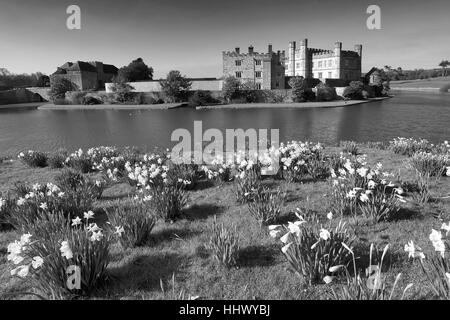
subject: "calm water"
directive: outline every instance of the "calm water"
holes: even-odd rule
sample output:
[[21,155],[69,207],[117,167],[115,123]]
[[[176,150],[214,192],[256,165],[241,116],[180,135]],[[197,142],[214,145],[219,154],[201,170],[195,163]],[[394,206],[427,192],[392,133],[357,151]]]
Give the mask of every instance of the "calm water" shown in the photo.
[[210,128],[229,129],[244,128],[279,128],[281,141],[296,139],[335,143],[341,140],[372,141],[386,141],[398,136],[413,137],[422,137],[434,142],[446,140],[450,140],[450,94],[398,93],[393,99],[361,105],[339,108],[315,109],[286,109],[208,110],[190,110],[186,109],[170,110],[122,111],[117,110],[77,111],[26,110],[20,111],[0,110],[0,154],[16,154],[21,151],[30,149],[48,151],[64,148],[71,150],[102,145],[126,146],[131,145],[147,149],[157,146],[166,148],[173,145],[170,140],[171,132],[178,128],[186,128],[192,132],[194,120],[203,120],[203,130]]

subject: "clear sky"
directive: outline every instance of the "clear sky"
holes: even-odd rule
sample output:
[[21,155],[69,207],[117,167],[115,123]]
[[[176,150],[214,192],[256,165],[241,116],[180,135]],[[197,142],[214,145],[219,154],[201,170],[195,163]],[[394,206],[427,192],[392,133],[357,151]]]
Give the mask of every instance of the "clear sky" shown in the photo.
[[[252,44],[256,51],[266,51],[268,43],[272,43],[274,50],[287,50],[289,41],[308,38],[310,47],[331,49],[335,41],[342,41],[344,50],[353,49],[354,44],[361,43],[363,47],[363,72],[375,66],[389,65],[406,69],[435,67],[443,59],[450,59],[450,0],[444,0],[309,0],[127,0],[123,1],[105,0],[0,0],[0,66],[16,73],[28,73],[40,71],[48,74],[67,61],[81,60],[88,61],[98,60],[121,67],[139,56],[155,69],[155,77],[161,77],[174,68],[191,77],[220,77],[222,72],[221,52],[239,46],[243,52]],[[66,8],[72,4],[80,5],[82,12],[82,29],[73,31],[66,28]],[[381,7],[381,30],[368,30],[366,26],[366,8],[373,3]]]

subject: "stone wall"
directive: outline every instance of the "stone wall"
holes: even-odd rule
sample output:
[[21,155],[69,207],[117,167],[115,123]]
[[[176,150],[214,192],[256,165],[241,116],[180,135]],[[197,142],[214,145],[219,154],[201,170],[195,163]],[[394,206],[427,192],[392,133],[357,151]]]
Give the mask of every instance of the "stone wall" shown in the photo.
[[[203,90],[214,91],[222,91],[223,80],[217,79],[215,80],[194,80],[190,82],[192,82],[191,91]],[[145,81],[141,82],[130,82],[129,84],[134,88],[133,92],[161,92],[162,90],[159,81]],[[107,93],[112,92],[113,83],[105,83],[105,89]]]

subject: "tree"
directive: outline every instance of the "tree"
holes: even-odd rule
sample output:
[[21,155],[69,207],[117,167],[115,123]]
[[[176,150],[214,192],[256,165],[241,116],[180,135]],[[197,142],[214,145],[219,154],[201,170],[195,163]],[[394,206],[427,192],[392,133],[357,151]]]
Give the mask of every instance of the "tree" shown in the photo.
[[153,76],[153,68],[146,65],[142,58],[137,58],[139,59],[134,60],[127,66],[122,67],[118,72],[118,81],[132,82],[139,81],[152,80]]
[[364,85],[362,82],[358,81],[352,81],[349,86],[344,89],[343,96],[344,98],[352,100],[361,100],[364,98],[363,95]]
[[230,77],[225,78],[223,84],[222,90],[224,99],[228,102],[239,97],[240,95],[241,85],[240,81],[236,78],[232,76],[228,76]]
[[300,76],[301,77],[293,77],[289,80],[288,84],[292,89],[292,96],[293,102],[303,102],[307,100],[306,93],[307,88],[308,90],[307,84],[304,78]]
[[64,99],[67,92],[72,91],[77,91],[79,90],[76,84],[65,78],[58,78],[51,82],[51,88],[49,92],[49,96],[51,101],[55,102],[60,99]]
[[113,93],[114,99],[114,101],[121,103],[125,103],[131,101],[133,98],[133,94],[132,90],[134,90],[134,88],[125,81],[122,79],[114,79],[113,85],[112,85],[111,89]]
[[446,69],[450,64],[450,62],[448,60],[444,60],[440,62],[439,66],[442,67],[443,71],[442,69],[442,75],[443,77],[447,76],[447,69]]
[[174,70],[170,71],[165,80],[161,80],[160,83],[162,90],[165,94],[168,99],[172,102],[180,102],[187,101],[188,96],[192,83],[178,71]]
[[50,87],[50,80],[49,76],[43,75],[40,75],[36,84],[37,87]]

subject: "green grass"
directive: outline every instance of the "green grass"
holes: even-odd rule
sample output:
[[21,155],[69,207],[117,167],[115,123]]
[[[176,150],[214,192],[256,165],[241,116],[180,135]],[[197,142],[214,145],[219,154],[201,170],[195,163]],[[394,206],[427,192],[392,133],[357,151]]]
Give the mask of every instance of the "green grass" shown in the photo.
[[[287,271],[288,264],[280,250],[280,243],[269,236],[266,228],[260,229],[259,225],[250,215],[247,205],[237,205],[231,182],[218,186],[213,186],[201,190],[189,191],[189,201],[182,218],[172,224],[158,221],[147,244],[142,247],[124,250],[117,245],[112,249],[112,261],[109,267],[111,276],[105,288],[99,291],[94,298],[109,299],[172,299],[172,277],[175,277],[175,294],[182,292],[205,299],[326,299],[331,288],[326,285],[305,286],[299,277]],[[366,267],[368,262],[369,246],[373,242],[380,251],[388,242],[391,246],[386,271],[389,279],[394,279],[398,272],[404,273],[398,288],[403,288],[412,281],[415,287],[406,294],[409,299],[423,299],[431,297],[431,292],[417,262],[408,261],[407,255],[403,250],[405,243],[412,240],[427,252],[434,251],[427,238],[432,228],[439,229],[442,222],[432,216],[440,211],[444,213],[443,219],[448,222],[450,211],[449,198],[421,207],[414,203],[405,204],[398,220],[369,225],[363,220],[349,221],[358,238],[356,248],[357,263]],[[330,185],[328,181],[285,184],[286,182],[269,179],[263,181],[273,189],[282,184],[287,188],[287,200],[283,210],[282,221],[292,220],[295,209],[312,210],[324,215],[330,211],[329,202]],[[227,225],[235,224],[239,233],[241,250],[238,260],[238,267],[227,270],[216,264],[205,247],[208,241],[208,234],[215,216],[218,222]],[[0,163],[0,191],[10,190],[17,181],[36,183],[51,182],[59,171],[48,169],[29,169],[18,161]],[[29,284],[18,281],[10,276],[6,260],[6,245],[18,236],[14,232],[0,233],[0,298],[8,298],[8,293],[30,290]],[[360,153],[365,153],[370,164],[381,162],[385,170],[400,174],[403,180],[412,180],[413,172],[405,166],[406,157],[394,154],[388,151],[370,149],[360,146]],[[132,188],[125,184],[118,184],[107,190],[96,207],[108,207],[132,193]],[[443,178],[433,190],[433,194],[443,196],[448,193],[450,178]],[[329,148],[328,151],[340,151],[340,148]],[[162,281],[165,294],[161,288]],[[17,297],[30,298],[23,295]]]
[[450,84],[450,77],[439,77],[435,78],[419,80],[409,80],[391,81],[390,85],[393,89],[395,87],[402,88],[434,88],[438,89],[446,85]]

